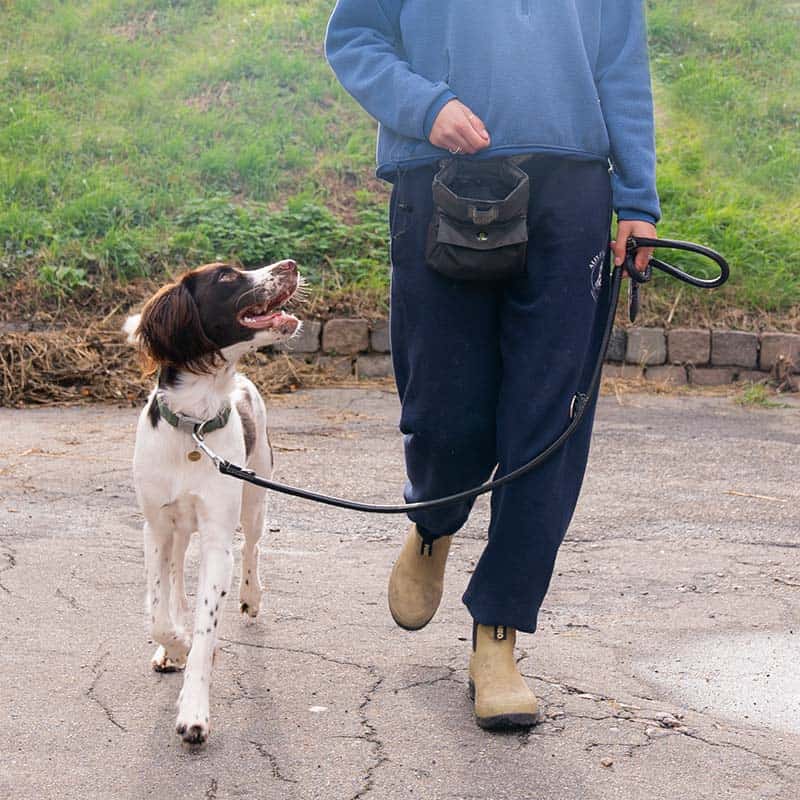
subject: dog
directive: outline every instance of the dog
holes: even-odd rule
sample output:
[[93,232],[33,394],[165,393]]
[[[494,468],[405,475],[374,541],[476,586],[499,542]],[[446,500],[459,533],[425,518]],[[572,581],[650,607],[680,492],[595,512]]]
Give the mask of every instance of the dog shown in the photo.
[[[196,449],[191,433],[198,424],[210,447],[222,457],[269,476],[273,468],[264,401],[252,382],[236,371],[236,363],[247,351],[289,340],[302,327],[298,318],[279,309],[302,285],[295,261],[285,260],[260,269],[245,271],[225,263],[211,263],[192,270],[160,289],[146,304],[140,314],[129,317],[124,327],[130,341],[138,346],[150,375],[158,371],[158,380],[138,420],[133,465],[136,496],[144,518],[147,606],[152,638],[158,646],[150,664],[158,672],[186,669],[178,703],[176,731],[187,744],[202,744],[209,736],[209,685],[222,608],[232,580],[234,533],[240,525],[244,536],[239,603],[241,612],[254,619],[260,610],[262,587],[259,576],[259,544],[265,517],[265,490],[219,474],[213,463]],[[192,628],[184,627],[190,611],[184,585],[184,562],[190,536],[199,533],[201,556]]]

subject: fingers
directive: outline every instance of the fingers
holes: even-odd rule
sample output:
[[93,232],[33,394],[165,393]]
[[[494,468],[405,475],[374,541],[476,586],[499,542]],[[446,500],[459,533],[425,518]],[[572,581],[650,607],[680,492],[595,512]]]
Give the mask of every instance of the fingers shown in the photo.
[[487,147],[490,142],[490,137],[481,119],[468,108],[457,100],[451,100],[441,110],[435,120],[429,136],[431,143],[438,147],[454,152],[468,154],[473,154]]
[[490,141],[490,136],[482,120],[475,114],[467,108],[465,106],[467,120],[474,131],[487,146]]
[[654,248],[639,248],[635,261],[636,268],[643,272],[654,253]]
[[[648,238],[657,238],[657,233],[654,225],[644,220],[620,220],[618,223],[616,240],[611,243],[614,255],[614,262],[617,267],[625,261],[627,241],[630,236],[638,236]],[[634,265],[637,270],[642,271],[646,268],[654,252],[654,248],[638,248],[636,254]]]
[[473,154],[488,146],[489,140],[478,133],[465,116],[459,119],[452,120],[444,135],[444,139],[448,150],[468,154]]
[[615,266],[620,266],[625,259],[626,251],[626,239],[618,235],[618,239],[612,242],[612,248],[614,255],[614,260]]
[[483,137],[473,126],[465,116],[462,120],[458,121],[455,126],[454,139],[458,146],[461,146],[463,152],[470,154],[475,153],[484,148],[488,145],[488,139]]

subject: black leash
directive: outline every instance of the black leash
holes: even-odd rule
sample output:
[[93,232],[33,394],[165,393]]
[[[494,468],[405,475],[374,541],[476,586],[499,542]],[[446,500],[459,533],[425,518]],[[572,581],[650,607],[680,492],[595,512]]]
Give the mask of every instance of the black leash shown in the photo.
[[[651,280],[654,267],[685,283],[705,289],[715,288],[726,282],[729,276],[729,265],[719,253],[697,244],[673,240],[630,237],[627,242],[627,255],[624,264],[614,268],[612,274],[608,314],[598,357],[587,390],[575,395],[571,408],[571,419],[560,435],[530,461],[500,478],[488,481],[476,487],[442,498],[406,504],[383,505],[363,503],[326,495],[265,479],[246,469],[222,459],[206,445],[201,431],[197,428],[192,435],[198,448],[210,458],[221,473],[273,491],[336,507],[368,513],[405,513],[409,511],[436,508],[470,499],[489,492],[520,477],[538,467],[564,444],[580,424],[592,398],[598,389],[615,319],[623,276],[626,271],[630,276],[629,317],[634,322],[639,306],[638,292],[640,285]],[[656,258],[651,258],[645,270],[640,272],[633,263],[639,247],[673,249],[696,253],[716,262],[720,270],[719,276],[712,279],[699,278]]]

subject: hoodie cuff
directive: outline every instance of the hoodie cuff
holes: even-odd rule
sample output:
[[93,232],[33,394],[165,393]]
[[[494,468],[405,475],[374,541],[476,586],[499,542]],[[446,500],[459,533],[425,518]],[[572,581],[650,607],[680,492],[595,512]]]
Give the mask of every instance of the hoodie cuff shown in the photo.
[[444,106],[453,99],[457,99],[456,95],[448,88],[443,91],[433,102],[430,106],[424,120],[423,129],[425,140],[429,139],[430,132],[439,113]]
[[658,222],[658,218],[649,213],[634,209],[617,209],[617,217],[619,221],[626,220],[630,220],[645,221],[651,224],[656,225]]

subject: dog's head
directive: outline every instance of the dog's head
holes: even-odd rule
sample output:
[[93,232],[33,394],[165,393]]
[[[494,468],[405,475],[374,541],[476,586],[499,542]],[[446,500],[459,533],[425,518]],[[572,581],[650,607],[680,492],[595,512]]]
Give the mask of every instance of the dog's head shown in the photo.
[[295,292],[301,280],[294,261],[286,260],[257,270],[245,271],[224,263],[212,263],[185,273],[174,282],[163,287],[148,301],[140,315],[129,318],[124,328],[130,339],[141,347],[150,372],[168,366],[200,373],[210,372],[223,363],[235,361],[247,351],[289,339],[300,327],[301,321],[279,309]]

